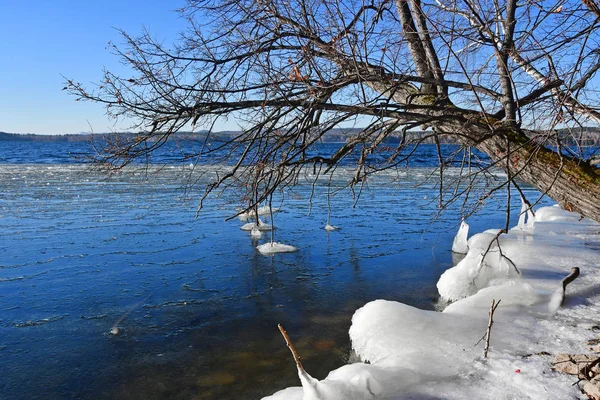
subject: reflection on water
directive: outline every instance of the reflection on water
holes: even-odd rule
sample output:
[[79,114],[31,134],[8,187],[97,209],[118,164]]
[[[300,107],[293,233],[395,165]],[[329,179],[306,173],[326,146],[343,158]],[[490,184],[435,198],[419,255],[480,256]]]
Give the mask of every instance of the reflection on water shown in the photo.
[[[108,398],[113,399],[254,399],[298,383],[295,366],[276,327],[281,322],[290,334],[307,370],[318,379],[347,362],[349,352],[348,331],[354,310],[375,298],[393,299],[432,310],[437,278],[453,262],[449,249],[459,221],[446,214],[433,223],[433,206],[423,197],[434,198],[436,190],[433,184],[415,189],[414,184],[429,172],[406,172],[402,182],[373,181],[356,209],[350,196],[332,198],[332,223],[343,229],[328,233],[323,228],[327,216],[325,189],[318,187],[309,217],[310,184],[301,185],[275,218],[276,240],[299,246],[300,252],[266,257],[258,254],[248,233],[239,230],[240,221],[223,221],[234,212],[234,199],[225,194],[207,205],[198,219],[194,219],[196,202],[187,200],[180,182],[181,170],[175,167],[148,174],[126,173],[108,178],[76,165],[4,165],[0,171],[0,306],[0,393],[8,399]],[[491,210],[471,221],[472,232],[503,223],[503,214]]]

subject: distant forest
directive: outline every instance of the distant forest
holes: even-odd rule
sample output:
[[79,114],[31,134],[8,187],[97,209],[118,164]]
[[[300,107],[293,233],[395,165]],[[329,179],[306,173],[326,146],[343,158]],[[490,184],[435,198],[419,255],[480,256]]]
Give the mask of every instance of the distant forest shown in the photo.
[[[44,135],[40,134],[20,134],[0,132],[0,141],[41,142],[50,142],[54,143],[102,141],[104,138],[116,135],[115,133],[85,134]],[[563,144],[574,144],[573,137],[576,137],[581,145],[588,146],[593,146],[600,145],[600,128],[592,127],[575,130],[559,130],[560,136]],[[334,143],[344,143],[351,137],[362,131],[357,128],[353,129],[334,129],[326,133],[323,138],[323,142]],[[431,131],[408,131],[406,134],[406,141],[416,141],[420,140],[425,143],[434,143]],[[177,140],[204,140],[209,132],[205,131],[197,132],[179,132],[172,135],[172,139]],[[210,139],[213,141],[229,141],[240,135],[241,131],[223,131],[210,133]],[[385,143],[399,143],[402,133],[398,131],[386,138]],[[440,138],[440,143],[456,143],[456,137],[450,137],[441,135]],[[134,138],[137,134],[135,133],[125,132],[118,135]]]

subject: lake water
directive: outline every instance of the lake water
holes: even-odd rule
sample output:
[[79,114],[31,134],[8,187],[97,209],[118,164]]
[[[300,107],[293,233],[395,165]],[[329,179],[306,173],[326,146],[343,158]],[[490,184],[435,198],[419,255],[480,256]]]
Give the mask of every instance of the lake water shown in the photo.
[[[356,207],[348,191],[331,198],[331,222],[343,229],[327,233],[323,228],[327,219],[326,182],[318,183],[310,207],[311,181],[304,181],[292,192],[286,192],[281,212],[275,215],[276,240],[299,247],[298,253],[261,256],[254,247],[269,240],[269,234],[256,241],[240,228],[242,221],[225,219],[236,212],[236,196],[228,191],[210,200],[195,219],[200,190],[185,188],[190,166],[172,161],[167,152],[145,171],[135,167],[110,177],[93,170],[73,156],[83,156],[89,151],[84,143],[0,143],[0,399],[256,399],[291,385],[299,385],[294,363],[276,326],[281,322],[291,336],[307,370],[318,379],[347,362],[350,351],[347,333],[353,312],[368,301],[381,297],[433,310],[437,295],[435,284],[441,273],[452,265],[451,243],[460,221],[459,213],[450,211],[437,216],[435,181],[423,182],[433,171],[435,148],[424,146],[411,167],[371,180]],[[483,211],[469,219],[472,232],[504,225],[504,194],[498,193]],[[202,180],[225,168],[206,161],[192,172]],[[345,181],[353,171],[342,166],[333,180],[334,185]]]

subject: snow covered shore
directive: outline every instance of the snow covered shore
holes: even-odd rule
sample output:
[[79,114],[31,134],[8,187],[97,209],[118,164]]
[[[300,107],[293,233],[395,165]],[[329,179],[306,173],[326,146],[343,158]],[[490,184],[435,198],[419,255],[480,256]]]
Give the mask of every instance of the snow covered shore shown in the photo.
[[[600,225],[556,207],[546,207],[537,211],[534,222],[523,223],[498,239],[500,246],[488,244],[497,237],[495,231],[479,234],[469,239],[469,252],[463,261],[445,273],[438,284],[442,296],[455,301],[442,312],[425,311],[397,302],[378,300],[369,303],[355,312],[349,333],[354,351],[365,363],[349,364],[331,372],[326,379],[319,381],[300,371],[299,375],[303,387],[287,388],[263,400],[420,399],[564,399],[583,398],[572,376],[561,374],[550,369],[552,357],[559,353],[589,353],[586,341],[600,336]],[[555,292],[572,267],[579,267],[582,275],[569,285],[563,307],[557,308]],[[483,358],[483,340],[488,322],[488,313],[492,299],[502,301],[495,314],[488,359]],[[481,256],[489,246],[490,250],[484,260]]]

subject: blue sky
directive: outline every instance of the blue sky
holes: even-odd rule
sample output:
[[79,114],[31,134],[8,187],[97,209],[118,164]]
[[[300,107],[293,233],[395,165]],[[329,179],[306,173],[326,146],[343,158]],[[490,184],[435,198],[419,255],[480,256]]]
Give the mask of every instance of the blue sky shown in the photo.
[[60,74],[83,83],[101,80],[102,68],[117,69],[121,67],[117,58],[108,51],[108,42],[122,43],[116,28],[121,28],[134,35],[141,32],[144,26],[158,38],[172,42],[185,23],[174,10],[184,4],[183,0],[162,1],[154,0],[54,1],[32,1],[0,0],[0,104],[0,132],[60,134],[90,131],[88,121],[95,132],[105,132],[127,127],[126,121],[118,124],[108,119],[102,106],[88,102],[76,102],[74,98],[63,91],[64,81]]

